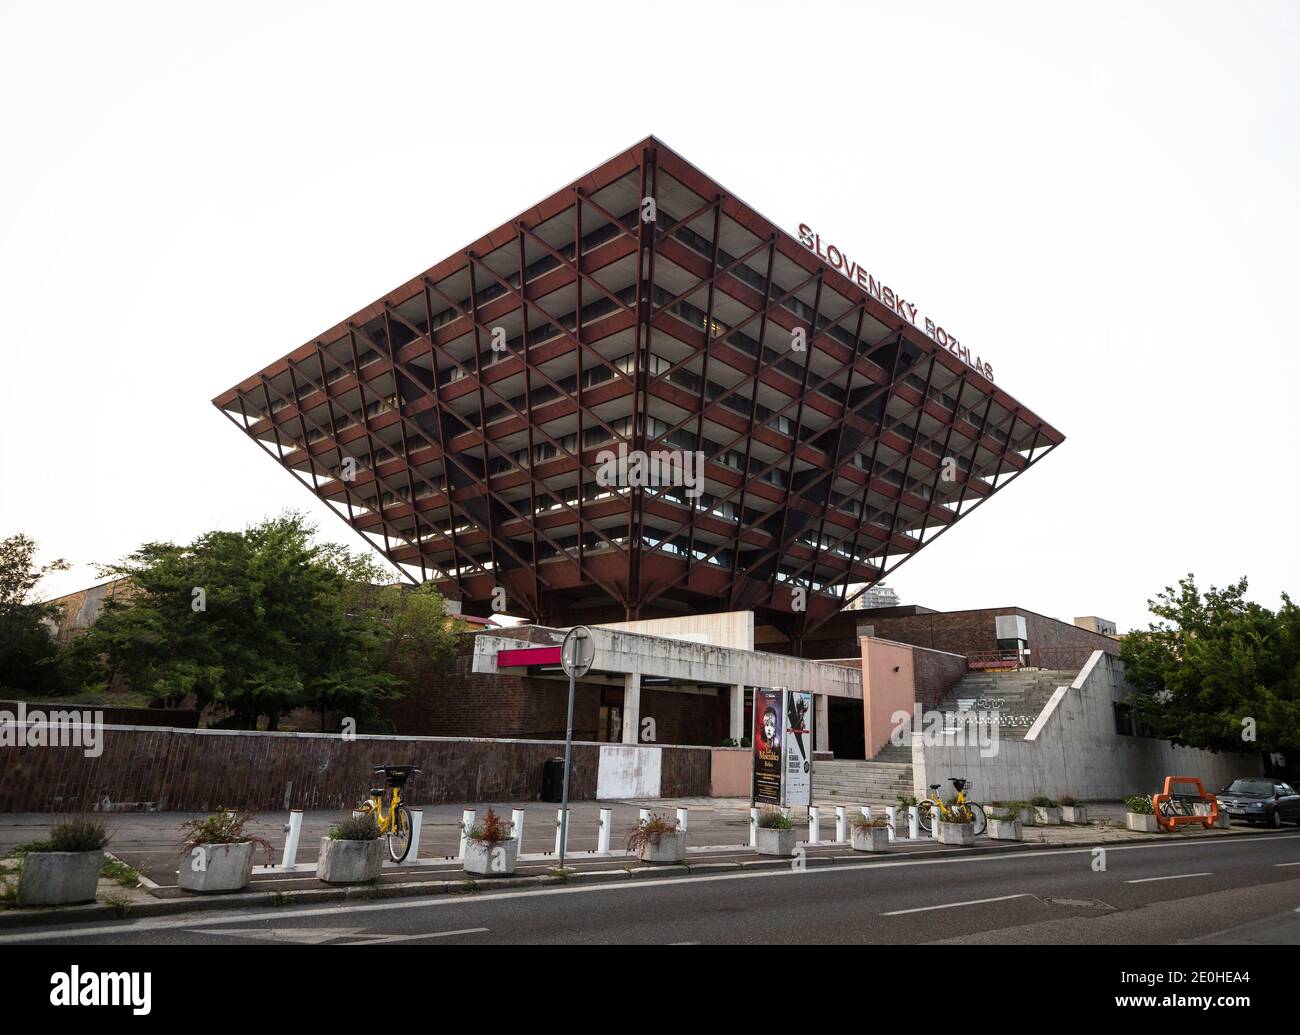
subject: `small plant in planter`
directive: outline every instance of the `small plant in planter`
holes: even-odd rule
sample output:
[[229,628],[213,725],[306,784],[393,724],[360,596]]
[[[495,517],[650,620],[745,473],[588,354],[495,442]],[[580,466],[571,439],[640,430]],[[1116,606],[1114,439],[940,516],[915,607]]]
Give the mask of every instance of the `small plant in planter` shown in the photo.
[[1010,801],[1005,803],[1005,809],[1012,814],[1021,823],[1022,827],[1036,825],[1036,813],[1034,807],[1025,801]]
[[787,857],[793,856],[796,844],[795,835],[795,825],[793,819],[776,809],[768,808],[760,813],[757,823],[757,850],[760,854]]
[[104,847],[109,839],[105,827],[97,821],[80,818],[52,826],[48,840],[27,845],[23,855],[17,895],[18,904],[23,906],[58,905],[94,901],[104,857]]
[[1048,825],[1061,825],[1063,821],[1062,809],[1056,801],[1046,796],[1039,795],[1031,798],[1029,804],[1033,807],[1037,823]]
[[852,822],[851,843],[854,851],[875,852],[886,852],[889,844],[888,827],[888,819],[884,816],[869,818],[860,813],[853,816]]
[[958,821],[944,818],[942,814],[936,818],[938,829],[938,840],[943,844],[961,846],[969,846],[974,844],[974,825],[973,820]]
[[340,821],[322,840],[316,876],[324,882],[334,884],[364,883],[375,880],[381,873],[385,851],[374,816],[368,814],[360,816],[351,816]]
[[1161,828],[1155,815],[1151,795],[1133,795],[1125,798],[1126,814],[1126,825],[1128,829],[1141,832],[1159,832]]
[[989,838],[994,840],[1013,841],[1023,841],[1023,828],[1018,812],[1005,809],[987,812]]
[[626,850],[638,855],[641,861],[654,864],[681,863],[685,861],[686,840],[675,819],[652,813],[629,831]]
[[1064,795],[1057,801],[1062,810],[1063,821],[1068,824],[1088,824],[1087,808],[1085,804],[1074,797],[1069,795]]
[[502,821],[490,806],[483,820],[474,824],[467,832],[464,865],[465,873],[486,876],[509,876],[515,872],[519,851],[519,840],[513,836],[513,823]]
[[191,820],[181,824],[180,828],[186,835],[182,843],[183,858],[178,875],[179,886],[186,891],[204,893],[237,891],[247,886],[251,879],[255,848],[262,847],[270,860],[271,846],[265,839],[245,833],[245,826],[254,817],[251,811],[239,812],[220,807],[206,818]]
[[907,812],[910,807],[918,804],[918,799],[910,795],[900,795],[897,800],[900,808],[903,812]]

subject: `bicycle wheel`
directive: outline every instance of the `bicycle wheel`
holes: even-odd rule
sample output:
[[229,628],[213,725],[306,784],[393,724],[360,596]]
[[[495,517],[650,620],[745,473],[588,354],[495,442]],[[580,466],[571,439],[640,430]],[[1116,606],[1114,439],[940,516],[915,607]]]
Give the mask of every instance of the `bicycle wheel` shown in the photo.
[[932,832],[932,814],[940,809],[937,803],[930,799],[925,799],[917,803],[918,819],[920,827],[924,832],[928,834]]
[[391,826],[387,835],[387,841],[390,858],[396,863],[400,863],[405,860],[410,850],[412,830],[410,813],[404,804],[400,804],[391,818]]
[[983,807],[977,803],[967,801],[966,806],[973,823],[973,833],[977,836],[985,832],[987,825],[987,818]]

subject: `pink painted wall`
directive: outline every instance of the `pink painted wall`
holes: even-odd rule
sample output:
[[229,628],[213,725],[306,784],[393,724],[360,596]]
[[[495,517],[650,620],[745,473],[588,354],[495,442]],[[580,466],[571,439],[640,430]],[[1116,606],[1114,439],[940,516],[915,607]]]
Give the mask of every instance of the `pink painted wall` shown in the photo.
[[861,637],[863,682],[865,753],[868,760],[889,742],[893,726],[891,715],[897,711],[912,711],[915,698],[915,673],[912,647],[871,637]]
[[713,749],[711,761],[711,795],[715,797],[750,797],[752,788],[752,755],[750,749]]

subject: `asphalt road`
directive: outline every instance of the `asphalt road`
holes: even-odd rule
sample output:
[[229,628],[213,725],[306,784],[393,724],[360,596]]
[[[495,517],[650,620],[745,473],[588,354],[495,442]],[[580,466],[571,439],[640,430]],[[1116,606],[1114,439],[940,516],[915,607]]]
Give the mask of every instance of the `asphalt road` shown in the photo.
[[1105,944],[1203,942],[1300,944],[1300,834],[1283,832],[1252,837],[1106,847],[1103,858],[1090,848],[931,860],[879,861],[792,870],[728,872],[705,876],[651,878],[544,888],[263,911],[227,912],[32,930],[0,935],[0,945],[30,942],[71,945],[184,944],[596,943],[601,944],[727,943],[1024,943]]

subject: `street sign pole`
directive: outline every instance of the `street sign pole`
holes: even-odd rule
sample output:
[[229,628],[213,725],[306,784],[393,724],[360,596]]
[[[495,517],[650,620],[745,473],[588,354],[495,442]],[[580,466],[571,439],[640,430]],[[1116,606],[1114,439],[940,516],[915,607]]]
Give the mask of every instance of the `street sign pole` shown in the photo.
[[594,652],[590,630],[580,626],[572,629],[566,634],[561,653],[562,665],[569,675],[566,730],[560,823],[559,868],[563,872],[567,847],[568,808],[572,749],[574,708],[577,676],[586,674],[591,665]]
[[[562,789],[562,802],[560,826],[559,870],[564,871],[567,842],[567,826],[572,744],[575,689],[575,665],[569,664],[569,680],[565,747]],[[575,642],[572,648],[576,654],[577,645]]]

